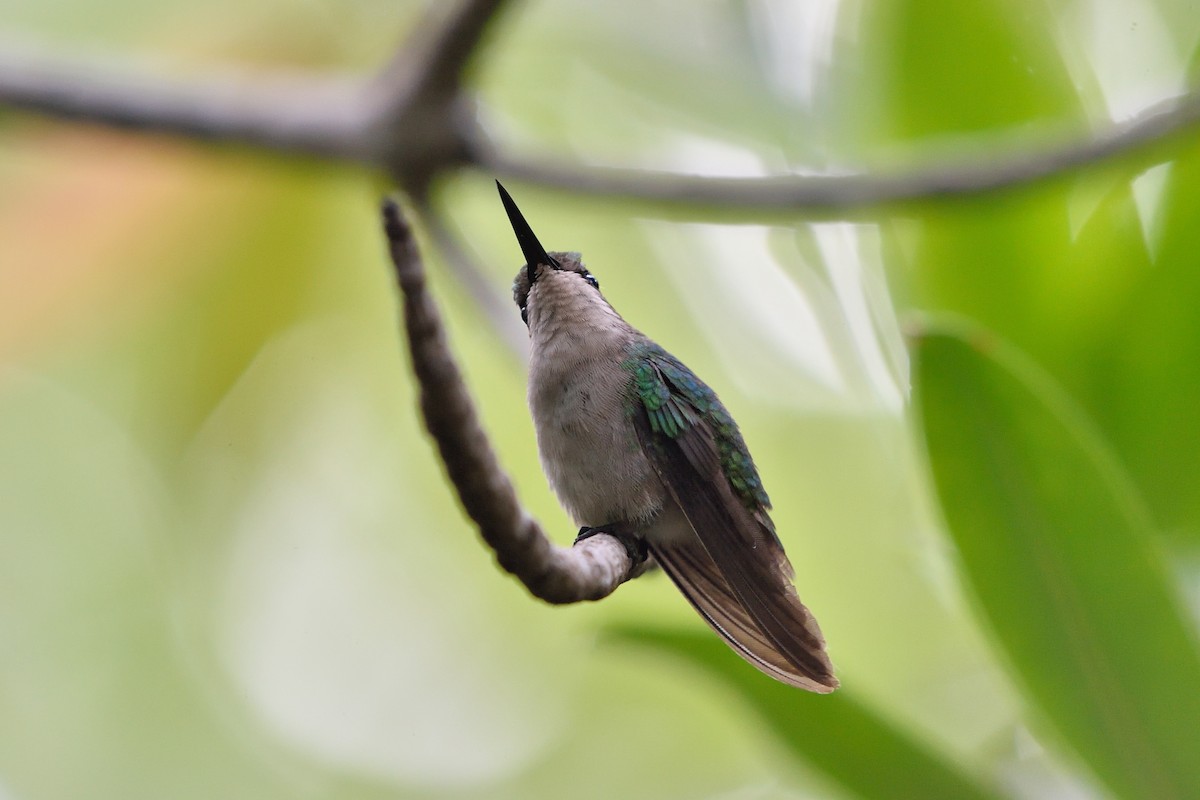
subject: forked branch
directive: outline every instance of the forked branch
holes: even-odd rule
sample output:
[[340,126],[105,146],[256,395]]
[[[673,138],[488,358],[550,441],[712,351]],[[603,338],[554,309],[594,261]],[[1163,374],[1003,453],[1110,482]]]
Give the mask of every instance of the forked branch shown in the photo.
[[1200,126],[1200,91],[1152,106],[1123,123],[1054,145],[997,152],[994,142],[950,160],[942,156],[902,172],[831,175],[787,175],[735,178],[601,167],[554,161],[540,155],[515,153],[494,139],[476,117],[473,97],[462,86],[463,73],[504,0],[464,0],[449,10],[437,3],[393,59],[372,79],[356,81],[341,77],[296,74],[260,77],[221,75],[184,79],[95,59],[65,57],[0,40],[0,103],[64,117],[204,139],[230,140],[275,151],[290,151],[362,163],[387,172],[407,190],[421,192],[440,174],[464,166],[483,170],[489,177],[510,178],[582,195],[598,195],[642,202],[650,213],[669,211],[703,215],[706,211],[765,213],[845,214],[892,203],[982,194],[1022,186],[1120,157],[1141,154],[1148,162],[1165,158],[1154,145]]

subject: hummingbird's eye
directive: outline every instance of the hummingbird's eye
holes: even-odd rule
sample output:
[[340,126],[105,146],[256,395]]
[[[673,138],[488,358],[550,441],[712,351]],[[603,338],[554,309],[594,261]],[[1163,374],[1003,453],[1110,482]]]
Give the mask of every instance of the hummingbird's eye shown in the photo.
[[583,277],[590,285],[599,290],[599,281],[590,273],[585,273]]

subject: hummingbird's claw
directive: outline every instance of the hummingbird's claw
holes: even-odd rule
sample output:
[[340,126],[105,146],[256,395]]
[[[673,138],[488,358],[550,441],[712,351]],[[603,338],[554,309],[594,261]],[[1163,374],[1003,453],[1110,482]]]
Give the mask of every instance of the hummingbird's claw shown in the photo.
[[645,562],[649,553],[644,539],[636,534],[631,532],[624,526],[619,523],[609,523],[604,525],[593,527],[581,527],[574,542],[575,546],[582,541],[598,534],[606,534],[616,539],[624,546],[631,561],[635,567]]

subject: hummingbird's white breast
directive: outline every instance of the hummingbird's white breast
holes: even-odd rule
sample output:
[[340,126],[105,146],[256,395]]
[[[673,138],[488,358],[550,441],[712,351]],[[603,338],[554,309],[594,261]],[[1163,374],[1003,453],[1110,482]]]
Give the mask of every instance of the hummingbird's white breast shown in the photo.
[[529,302],[529,321],[532,340],[528,399],[535,426],[541,462],[553,489],[578,526],[598,526],[615,522],[645,523],[661,510],[666,492],[655,470],[642,451],[631,418],[630,372],[623,366],[630,343],[639,335],[609,305],[598,292],[575,273],[547,270],[532,287]]

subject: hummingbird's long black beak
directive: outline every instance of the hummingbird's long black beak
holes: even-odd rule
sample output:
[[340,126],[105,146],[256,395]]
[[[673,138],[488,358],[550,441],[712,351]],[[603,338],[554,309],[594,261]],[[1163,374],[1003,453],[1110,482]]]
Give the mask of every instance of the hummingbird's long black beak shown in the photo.
[[536,281],[541,267],[558,268],[558,263],[545,250],[530,227],[512,198],[497,179],[496,184],[504,206],[517,239],[527,263],[529,281],[531,285]]

